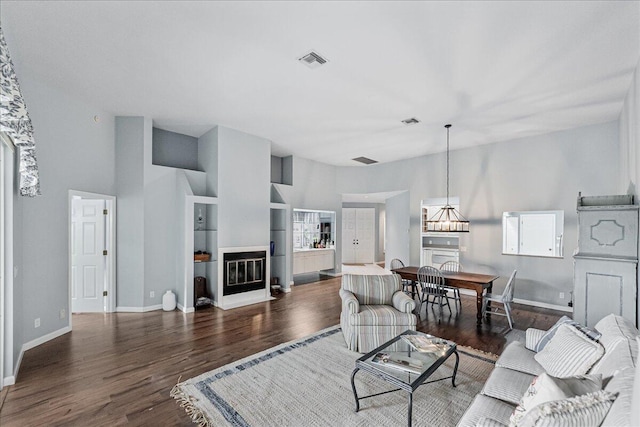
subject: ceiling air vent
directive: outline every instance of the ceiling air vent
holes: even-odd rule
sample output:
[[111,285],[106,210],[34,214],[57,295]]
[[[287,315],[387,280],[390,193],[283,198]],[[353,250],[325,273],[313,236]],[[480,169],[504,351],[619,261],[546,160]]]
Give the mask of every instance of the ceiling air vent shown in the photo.
[[378,161],[365,157],[358,157],[356,158],[351,159],[353,160],[367,165],[371,164],[378,163]]
[[402,120],[402,124],[403,123],[406,125],[411,125],[415,124],[420,123],[420,122],[421,121],[414,117],[410,118]]
[[300,61],[300,62],[313,69],[321,66],[328,62],[328,60],[315,51],[310,51],[310,52],[297,59]]

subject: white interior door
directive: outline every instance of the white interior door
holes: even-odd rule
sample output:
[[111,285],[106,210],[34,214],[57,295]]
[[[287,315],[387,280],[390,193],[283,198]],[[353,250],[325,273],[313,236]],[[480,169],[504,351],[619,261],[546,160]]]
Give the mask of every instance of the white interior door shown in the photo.
[[356,212],[356,263],[373,263],[375,260],[375,208],[358,208]]
[[105,201],[75,198],[72,201],[72,229],[71,244],[72,264],[71,268],[72,282],[71,290],[72,312],[105,312],[105,298],[102,292],[106,290],[106,256],[102,253],[105,249],[105,216],[103,212],[105,208]]
[[356,208],[342,208],[342,262],[347,264],[352,263],[356,263],[356,253],[355,249],[356,235]]

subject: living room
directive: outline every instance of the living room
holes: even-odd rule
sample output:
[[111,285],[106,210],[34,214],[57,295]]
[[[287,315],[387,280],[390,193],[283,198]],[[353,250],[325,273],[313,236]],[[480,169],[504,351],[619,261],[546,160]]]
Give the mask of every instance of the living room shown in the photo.
[[[83,323],[72,314],[69,280],[69,190],[116,197],[118,224],[136,222],[118,235],[118,265],[114,310],[161,321],[158,310],[165,292],[185,285],[178,261],[184,254],[175,231],[177,214],[166,214],[176,182],[158,183],[174,172],[152,164],[149,154],[154,126],[201,140],[210,132],[217,133],[219,147],[249,140],[256,145],[218,160],[215,191],[202,194],[219,198],[219,246],[263,246],[269,242],[269,206],[273,201],[269,157],[293,156],[292,185],[276,187],[283,202],[293,208],[335,211],[340,225],[344,194],[395,193],[385,202],[389,240],[384,261],[399,258],[412,265],[420,264],[420,204],[423,199],[444,197],[449,179],[451,194],[459,198],[461,211],[471,222],[471,232],[460,236],[461,260],[470,271],[500,275],[495,289],[500,292],[513,269],[518,269],[517,303],[568,313],[573,289],[573,253],[577,246],[577,195],[638,194],[639,169],[638,90],[638,2],[531,4],[455,3],[449,4],[289,3],[190,5],[139,3],[117,5],[2,1],[2,28],[35,131],[42,195],[34,198],[12,196],[12,248],[4,294],[3,386],[19,381],[24,352],[76,331]],[[564,256],[560,258],[505,256],[502,252],[502,212],[564,210]],[[245,167],[260,187],[251,206],[224,204],[238,187],[218,174],[225,166],[231,174]],[[126,121],[136,122],[135,159],[123,153],[118,125]],[[297,59],[312,48],[329,58],[324,66],[310,70]],[[452,122],[449,172],[446,165],[444,124]],[[317,12],[329,25],[306,28],[304,16]],[[380,163],[363,167],[350,160],[362,155]],[[269,64],[269,57],[279,58],[274,66],[261,70],[255,64]],[[411,127],[400,122],[411,116],[422,121]],[[380,51],[387,55],[382,63],[369,63]],[[290,307],[301,324],[307,315]],[[264,348],[276,345],[265,331]],[[352,26],[368,17],[360,32]],[[290,33],[273,29],[291,25]],[[427,89],[420,89],[423,80],[432,82]],[[127,205],[135,186],[135,203]],[[341,246],[336,245],[336,259],[341,259]],[[132,161],[123,175],[125,160]],[[136,236],[135,246],[125,243]]]

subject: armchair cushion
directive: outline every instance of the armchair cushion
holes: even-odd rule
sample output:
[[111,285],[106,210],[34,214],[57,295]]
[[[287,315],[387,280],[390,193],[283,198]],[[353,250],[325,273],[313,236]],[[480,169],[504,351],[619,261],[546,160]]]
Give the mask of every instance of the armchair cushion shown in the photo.
[[360,313],[350,316],[350,324],[353,326],[380,326],[411,325],[415,316],[411,313],[404,313],[397,310],[393,306],[377,305],[362,305]]
[[354,294],[361,305],[392,305],[393,295],[398,291],[402,290],[401,279],[399,275],[361,275],[347,274],[342,276],[342,289],[350,292]]

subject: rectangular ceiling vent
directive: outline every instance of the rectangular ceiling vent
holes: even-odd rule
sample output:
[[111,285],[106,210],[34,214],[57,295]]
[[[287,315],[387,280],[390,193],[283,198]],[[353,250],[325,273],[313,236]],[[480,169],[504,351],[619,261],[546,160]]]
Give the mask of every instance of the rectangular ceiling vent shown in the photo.
[[420,123],[420,122],[421,121],[414,117],[410,118],[402,120],[402,124],[403,123],[406,125],[411,125],[415,124]]
[[310,68],[317,68],[329,61],[321,55],[315,51],[310,51],[310,52],[297,59],[304,64]]
[[353,160],[367,165],[372,164],[378,163],[378,161],[365,157],[358,157],[351,160]]

